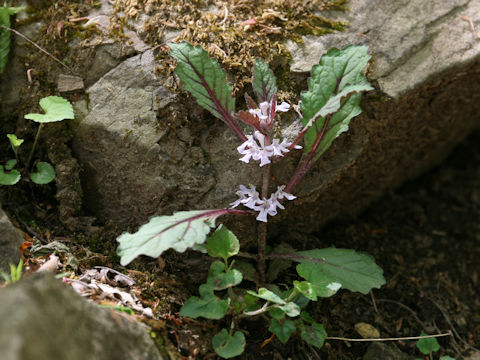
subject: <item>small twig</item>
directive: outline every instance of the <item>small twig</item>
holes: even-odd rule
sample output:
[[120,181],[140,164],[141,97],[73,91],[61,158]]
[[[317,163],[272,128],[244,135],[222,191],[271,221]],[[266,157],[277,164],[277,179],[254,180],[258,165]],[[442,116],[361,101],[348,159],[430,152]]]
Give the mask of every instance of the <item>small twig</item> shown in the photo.
[[35,149],[38,142],[39,137],[44,124],[45,123],[40,123],[35,137],[34,142],[25,167],[25,170],[28,172],[30,165]]
[[48,52],[31,40],[24,35],[17,31],[11,28],[7,27],[3,25],[0,25],[0,28],[2,28],[14,33],[22,38],[26,41],[31,44],[51,58],[63,66],[71,72],[71,73],[76,74],[72,69],[60,60],[53,55]]
[[370,293],[371,298],[375,312],[378,313],[378,310],[375,299],[373,292],[373,290],[371,290]]
[[405,337],[383,338],[373,338],[369,339],[357,338],[330,337],[326,337],[325,340],[336,340],[356,342],[377,342],[392,341],[413,340],[417,340],[427,338],[435,338],[448,336],[452,336],[452,333],[453,332],[449,331],[446,333],[437,334],[433,335],[417,336]]
[[468,22],[470,26],[471,31],[476,39],[480,38],[479,34],[478,33],[475,29],[473,22],[469,17],[465,16],[461,16],[461,19]]

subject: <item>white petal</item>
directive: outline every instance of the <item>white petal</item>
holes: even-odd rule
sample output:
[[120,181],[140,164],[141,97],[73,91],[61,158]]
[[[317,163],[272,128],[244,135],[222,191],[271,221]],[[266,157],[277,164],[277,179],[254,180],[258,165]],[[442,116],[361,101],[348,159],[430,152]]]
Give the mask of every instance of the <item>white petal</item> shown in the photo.
[[287,112],[290,108],[290,106],[288,103],[284,102],[283,102],[279,105],[277,105],[276,110],[277,111]]

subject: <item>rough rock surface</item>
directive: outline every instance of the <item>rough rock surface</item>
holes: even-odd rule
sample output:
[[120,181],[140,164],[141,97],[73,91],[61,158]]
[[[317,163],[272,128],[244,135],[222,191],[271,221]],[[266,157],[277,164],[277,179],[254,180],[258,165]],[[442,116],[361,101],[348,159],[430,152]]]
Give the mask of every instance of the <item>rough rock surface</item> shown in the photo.
[[[20,255],[19,248],[24,240],[22,233],[18,229],[13,226],[8,217],[0,207],[0,270],[10,273],[9,263],[17,265],[20,259]],[[0,280],[3,284],[3,279]]]
[[368,348],[367,352],[365,354],[362,359],[365,360],[376,360],[380,359],[385,360],[409,360],[412,358],[406,354],[401,352],[395,345],[389,345],[379,342],[373,342]]
[[135,321],[117,312],[101,308],[84,300],[71,289],[47,273],[34,275],[17,283],[0,290],[0,318],[0,344],[2,360],[40,360],[63,359],[77,360],[142,359],[159,360],[163,358],[145,328]]
[[[466,0],[444,1],[437,0],[421,4],[412,0],[389,2],[378,0],[352,0],[348,4],[351,10],[346,14],[325,14],[329,16],[347,17],[351,25],[346,32],[319,37],[306,36],[304,46],[288,43],[293,56],[291,69],[303,83],[310,68],[329,47],[365,43],[371,47],[373,61],[368,76],[378,91],[367,94],[363,103],[364,114],[352,121],[351,130],[336,141],[320,163],[300,184],[295,193],[299,198],[277,220],[288,214],[292,220],[286,223],[289,229],[310,230],[339,215],[354,214],[388,189],[396,186],[437,163],[478,124],[480,109],[480,42],[461,15],[475,20],[480,10],[480,3]],[[239,184],[259,183],[254,168],[240,163],[235,148],[239,143],[225,126],[183,99],[170,94],[156,82],[151,72],[152,65],[145,66],[148,52],[127,60],[111,71],[88,90],[90,105],[76,104],[79,111],[74,148],[85,169],[84,183],[90,208],[103,219],[112,219],[123,224],[143,222],[153,213],[169,213],[174,210],[223,207],[235,199],[234,192]],[[293,168],[292,162],[273,166],[273,174],[280,185],[286,183]],[[174,111],[176,105],[191,108],[190,119],[175,124]]]

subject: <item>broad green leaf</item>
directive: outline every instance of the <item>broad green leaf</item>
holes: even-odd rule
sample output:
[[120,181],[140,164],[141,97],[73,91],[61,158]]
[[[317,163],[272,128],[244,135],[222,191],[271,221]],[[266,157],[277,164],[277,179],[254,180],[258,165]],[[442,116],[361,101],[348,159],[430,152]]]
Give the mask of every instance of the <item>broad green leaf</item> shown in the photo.
[[292,320],[286,319],[278,319],[272,318],[270,323],[269,330],[276,335],[279,340],[283,343],[286,343],[290,337],[296,330],[295,324]]
[[7,136],[10,142],[11,146],[15,149],[19,147],[24,141],[23,139],[19,139],[15,134],[7,134]]
[[196,99],[199,104],[221,120],[226,121],[235,110],[235,100],[232,96],[232,87],[227,83],[225,71],[221,69],[217,61],[209,57],[208,53],[199,46],[195,47],[185,41],[177,44],[173,43],[166,44],[170,47],[170,55],[177,60],[177,65],[175,72],[183,82],[185,87]]
[[317,301],[318,298],[315,290],[312,284],[306,281],[294,281],[294,285],[295,289],[309,299],[313,301]]
[[9,171],[13,169],[17,163],[17,160],[15,159],[12,159],[8,160],[5,164],[5,170]]
[[312,127],[306,132],[304,150],[306,154],[310,152],[318,136],[323,136],[319,146],[315,151],[314,161],[325,152],[333,141],[337,137],[343,132],[348,130],[348,126],[351,119],[361,113],[359,92],[366,91],[374,89],[368,83],[363,72],[370,58],[367,46],[349,46],[342,50],[332,48],[321,58],[320,63],[312,68],[312,75],[308,82],[308,91],[302,93],[301,97],[302,101],[301,108],[303,115],[302,121],[305,127]]
[[217,320],[223,318],[227,312],[230,304],[230,299],[222,299],[212,294],[211,294],[200,297],[190,297],[185,303],[180,310],[180,316],[195,318],[200,317]]
[[39,103],[41,107],[45,112],[45,114],[32,113],[24,116],[27,119],[29,119],[39,123],[43,123],[56,122],[61,121],[65,119],[74,119],[74,115],[73,108],[69,101],[64,98],[56,96],[47,96],[49,97],[42,98]]
[[371,255],[356,252],[350,249],[339,249],[332,247],[331,248],[310,250],[310,251],[297,252],[298,257],[292,259],[300,263],[297,267],[298,274],[305,279],[310,282],[320,296],[321,289],[329,286],[333,292],[339,289],[337,283],[346,289],[359,292],[366,294],[373,288],[379,288],[386,283],[383,275],[383,271],[375,262]]
[[256,294],[254,291],[249,290],[246,292],[250,294],[257,297],[277,304],[284,305],[287,303],[277,295],[271,291],[265,288],[260,288]]
[[285,312],[281,309],[277,307],[272,307],[271,309],[270,307],[268,314],[269,312],[270,317],[277,320],[285,318]]
[[257,58],[254,65],[253,72],[252,84],[254,92],[257,96],[259,102],[270,102],[273,96],[277,93],[276,79],[272,71],[266,63],[261,59]]
[[186,249],[205,242],[207,235],[215,225],[215,220],[220,216],[228,213],[230,209],[219,209],[215,210],[204,210],[177,212],[170,216],[159,216],[151,218],[149,222],[140,227],[136,233],[124,233],[117,238],[119,245],[117,252],[121,259],[120,263],[124,266],[140,255],[145,255],[153,257],[158,257],[165,251],[171,248],[179,252],[184,252]]
[[246,342],[244,334],[240,331],[236,331],[233,335],[234,336],[230,335],[226,329],[221,329],[223,330],[212,338],[212,345],[215,352],[221,357],[227,359],[232,358],[239,355],[243,353],[245,346]]
[[20,171],[14,170],[9,171],[11,172],[4,172],[4,168],[1,164],[0,167],[0,185],[13,185],[17,183],[20,180],[21,176],[19,172]]
[[282,310],[287,316],[291,317],[295,317],[299,315],[300,313],[300,308],[296,303],[292,302],[289,302],[284,305],[279,305],[278,308]]
[[[419,339],[416,343],[416,347],[420,350],[420,352],[425,355],[428,355],[433,352],[436,352],[440,350],[440,346],[436,338],[421,338],[423,339]],[[427,334],[422,332],[421,336],[426,336]]]
[[301,321],[300,320],[297,324],[300,331],[300,334],[303,340],[309,344],[318,348],[322,347],[327,336],[327,333],[322,324],[314,322],[310,325],[306,324]]
[[237,285],[241,283],[243,279],[242,274],[240,271],[234,269],[226,272],[220,271],[222,272],[214,272],[210,271],[207,280],[207,285],[212,287],[215,290],[223,290]]
[[56,173],[54,167],[50,164],[46,162],[40,162],[36,164],[37,172],[33,173],[30,174],[30,177],[33,182],[37,184],[46,184],[50,182],[55,179],[56,175]]
[[217,229],[214,233],[207,238],[207,246],[208,254],[213,257],[220,257],[226,260],[230,257],[235,255],[239,253],[240,246],[239,242],[236,236],[222,224]]

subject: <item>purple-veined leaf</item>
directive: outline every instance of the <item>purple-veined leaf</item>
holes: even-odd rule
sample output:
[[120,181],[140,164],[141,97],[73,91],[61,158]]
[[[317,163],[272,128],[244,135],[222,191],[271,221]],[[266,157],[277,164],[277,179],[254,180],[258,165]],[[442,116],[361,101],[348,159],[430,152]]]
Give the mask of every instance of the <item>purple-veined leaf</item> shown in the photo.
[[158,257],[166,250],[171,248],[179,252],[183,252],[188,248],[194,247],[205,242],[207,235],[215,225],[215,220],[220,216],[228,214],[250,214],[246,211],[231,209],[217,209],[215,210],[202,210],[177,212],[170,216],[159,216],[151,218],[149,222],[141,226],[136,233],[124,233],[117,238],[119,245],[117,252],[121,259],[121,264],[126,265],[138,256],[143,255],[154,257]]
[[254,65],[253,72],[252,83],[253,89],[257,97],[259,103],[264,102],[270,102],[273,96],[277,93],[276,79],[272,71],[265,62],[261,58],[257,58]]
[[[305,153],[315,152],[314,161],[328,149],[335,138],[347,130],[351,119],[361,113],[360,102],[360,92],[368,91],[373,89],[367,81],[363,72],[370,58],[367,46],[349,46],[342,50],[332,48],[322,57],[319,64],[314,66],[312,70],[312,76],[308,81],[309,90],[302,93],[302,100],[301,107],[303,115],[302,121],[307,131],[305,135]],[[320,136],[321,140],[317,141]]]
[[231,116],[235,110],[235,99],[231,96],[232,90],[231,85],[227,83],[225,71],[221,69],[218,63],[215,59],[210,58],[207,52],[199,46],[195,47],[184,41],[178,44],[172,43],[168,43],[170,49],[170,55],[177,60],[177,65],[175,71],[184,84],[186,90],[192,94],[200,105],[206,109],[216,117],[227,123],[242,141],[246,140],[245,136]]

